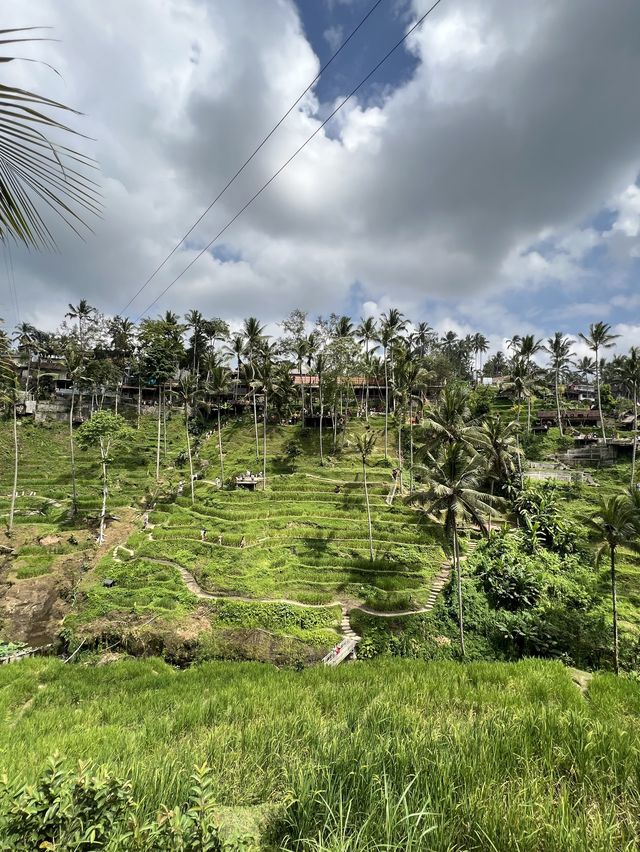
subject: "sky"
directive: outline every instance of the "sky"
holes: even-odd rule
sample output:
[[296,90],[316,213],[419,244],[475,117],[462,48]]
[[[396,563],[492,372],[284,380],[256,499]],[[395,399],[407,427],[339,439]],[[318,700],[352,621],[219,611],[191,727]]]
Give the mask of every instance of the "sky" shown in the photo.
[[[443,0],[426,21],[203,256],[151,307],[151,303],[356,85],[429,6],[426,0],[384,0],[238,179],[126,311],[131,318],[193,308],[237,322],[252,314],[273,325],[295,307],[315,316],[349,312],[356,320],[397,306],[414,321],[425,320],[439,331],[484,332],[496,348],[515,333],[547,336],[558,330],[574,335],[599,319],[613,324],[621,351],[640,341],[640,2],[625,0]],[[104,209],[83,240],[55,225],[59,252],[37,254],[13,245],[11,255],[20,304],[12,306],[4,264],[0,264],[0,314],[10,326],[18,319],[52,329],[70,303],[85,298],[105,313],[118,314],[371,7],[373,0],[111,0],[108,5],[94,0],[4,0],[4,26],[48,25],[55,41],[23,46],[21,54],[51,63],[60,74],[37,62],[3,65],[4,79],[36,89],[83,112],[70,120],[87,138],[77,144],[99,162]]]

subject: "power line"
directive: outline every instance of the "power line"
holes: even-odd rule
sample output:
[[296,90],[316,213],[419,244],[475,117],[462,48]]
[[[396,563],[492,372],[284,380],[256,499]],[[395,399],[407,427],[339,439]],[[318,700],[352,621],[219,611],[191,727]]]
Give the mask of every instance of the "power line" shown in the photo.
[[271,137],[320,78],[323,73],[333,62],[373,13],[384,0],[376,0],[365,15],[318,72],[314,78],[257,146],[209,205],[152,273],[119,314],[123,314],[154,278],[163,267],[235,181]]
[[225,225],[216,235],[164,289],[137,318],[137,323],[199,259],[206,252],[281,173],[344,106],[388,59],[440,4],[443,0],[437,0],[393,46],[360,82],[338,105],[330,114],[298,148]]

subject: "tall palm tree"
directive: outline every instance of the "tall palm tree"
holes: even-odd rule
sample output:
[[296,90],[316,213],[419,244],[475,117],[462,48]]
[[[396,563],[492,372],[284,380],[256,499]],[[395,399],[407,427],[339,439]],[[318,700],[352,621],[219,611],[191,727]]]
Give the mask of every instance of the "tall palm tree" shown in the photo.
[[245,354],[245,339],[243,334],[237,333],[232,336],[228,344],[224,347],[224,351],[230,356],[236,359],[237,369],[236,379],[234,383],[234,399],[237,400],[238,385],[240,380],[240,376],[242,367],[242,359]]
[[352,435],[351,440],[361,460],[363,473],[363,485],[365,497],[365,502],[367,514],[370,559],[373,563],[374,557],[372,527],[371,513],[368,488],[367,475],[367,463],[375,448],[378,435],[377,431],[367,431],[356,435]]
[[193,461],[190,432],[189,429],[189,406],[194,407],[198,392],[197,382],[194,376],[189,373],[184,373],[180,379],[178,389],[180,399],[183,405],[184,413],[184,421],[190,477],[190,483],[191,503],[195,504],[195,492],[193,468]]
[[600,321],[590,325],[588,334],[579,333],[579,335],[589,348],[594,353],[595,363],[595,371],[597,398],[598,409],[601,425],[603,442],[606,446],[606,433],[601,402],[601,376],[600,351],[613,347],[615,339],[619,338],[619,335],[611,333],[611,325]]
[[431,514],[443,518],[445,531],[451,540],[457,588],[458,614],[461,656],[465,656],[464,622],[461,565],[459,543],[459,530],[462,523],[469,520],[478,525],[482,531],[487,532],[485,520],[490,510],[490,503],[487,496],[479,488],[485,469],[483,459],[460,441],[445,445],[437,457],[427,453],[428,464],[419,468],[426,490],[416,492],[407,499],[422,506]]
[[577,370],[585,385],[588,381],[589,376],[593,376],[595,373],[595,361],[591,357],[585,356],[575,363],[575,365]]
[[443,444],[466,443],[470,440],[472,423],[469,402],[469,388],[467,384],[457,382],[447,384],[441,391],[436,404],[425,411],[424,416],[424,426],[429,450],[433,454]]
[[86,299],[81,299],[77,305],[68,304],[69,310],[65,315],[65,317],[77,320],[77,328],[79,345],[81,353],[85,354],[85,335],[87,326],[95,321],[96,308],[90,305]]
[[475,333],[472,337],[472,345],[476,362],[475,366],[478,373],[482,373],[482,355],[488,351],[489,347],[489,341],[482,333]]
[[230,377],[228,368],[222,364],[217,364],[210,370],[207,388],[208,393],[212,394],[217,402],[217,427],[219,456],[222,482],[224,483],[224,462],[221,431],[221,407],[223,395],[228,392],[230,383]]
[[32,324],[25,322],[21,322],[16,328],[13,340],[17,345],[18,351],[25,357],[27,368],[25,383],[25,394],[28,395],[29,391],[29,387],[32,357],[38,348],[37,339],[38,331]]
[[636,463],[638,432],[638,400],[640,393],[640,349],[634,345],[630,350],[628,355],[623,361],[620,367],[619,377],[629,393],[633,403],[633,415],[634,419],[633,426],[632,465],[631,468],[631,486],[633,487],[635,483],[636,473]]
[[252,401],[253,407],[256,460],[259,460],[258,428],[257,421],[257,407],[255,378],[256,370],[256,359],[263,343],[264,328],[256,317],[249,317],[243,321],[243,333],[245,344],[245,353],[248,360],[247,368],[247,372],[250,377],[250,385],[252,385]]
[[293,341],[290,352],[295,356],[300,384],[300,391],[301,421],[304,425],[305,399],[305,395],[303,377],[303,366],[308,355],[309,351],[309,339],[305,336]]
[[571,360],[574,354],[571,350],[574,341],[568,337],[564,336],[563,332],[557,330],[553,337],[548,338],[547,345],[543,348],[551,355],[551,368],[554,375],[555,393],[558,424],[561,436],[563,436],[563,429],[560,402],[559,386],[568,366],[571,364]]
[[474,435],[474,444],[484,458],[490,486],[490,496],[488,522],[488,529],[490,534],[492,527],[492,512],[494,500],[494,485],[503,486],[521,465],[521,451],[518,440],[518,425],[515,421],[507,422],[498,415],[494,414],[487,417],[478,428]]
[[621,545],[632,546],[637,550],[638,544],[638,529],[636,525],[631,502],[625,494],[620,494],[601,498],[599,508],[590,520],[589,525],[597,539],[599,546],[597,552],[597,563],[603,554],[608,552],[610,560],[610,572],[612,607],[614,654],[614,673],[619,674],[619,648],[617,598],[616,556],[617,550]]
[[366,384],[365,393],[365,419],[368,424],[369,420],[369,404],[370,388],[369,365],[369,358],[370,352],[374,351],[376,347],[371,348],[371,344],[376,340],[377,331],[376,322],[372,316],[365,318],[361,318],[361,322],[356,331],[358,342],[365,347],[365,380]]
[[384,437],[385,459],[388,459],[388,425],[389,403],[389,366],[391,367],[391,374],[393,378],[393,362],[389,365],[389,355],[392,345],[407,327],[407,321],[399,310],[395,308],[391,308],[388,312],[381,315],[380,328],[378,339],[383,349],[383,357],[385,384],[385,418]]
[[275,358],[277,348],[275,344],[269,344],[264,338],[254,363],[254,378],[253,385],[254,399],[258,387],[262,392],[263,400],[263,490],[267,488],[267,432],[269,396],[279,394],[279,384],[282,378],[277,372]]
[[520,420],[520,411],[522,402],[526,400],[527,414],[527,433],[531,432],[531,405],[533,397],[544,390],[539,368],[529,363],[522,356],[518,356],[513,359],[510,376],[503,386],[504,391],[513,393],[517,401],[518,407],[518,424]]
[[199,377],[199,360],[205,339],[203,330],[206,321],[202,313],[196,309],[191,309],[184,316],[186,328],[192,331],[191,341],[192,355],[191,372],[197,385]]
[[[2,173],[2,190],[0,194],[0,238],[4,243],[9,236],[30,248],[54,248],[55,240],[46,220],[45,212],[51,211],[76,233],[87,224],[82,217],[87,214],[95,215],[100,212],[101,204],[97,186],[90,176],[95,165],[89,157],[58,142],[61,134],[81,137],[78,133],[55,117],[79,112],[35,92],[4,84],[0,88],[0,158]],[[1,29],[3,47],[23,42],[41,40],[30,36],[33,28]],[[10,62],[32,61],[4,54],[0,58],[3,67]]]
[[323,386],[323,380],[327,365],[326,356],[321,352],[316,355],[315,368],[318,378],[319,402],[319,441],[320,465],[324,467],[323,448],[323,427],[324,409]]
[[436,336],[433,330],[426,321],[420,321],[409,336],[410,342],[420,357],[424,357]]
[[69,437],[72,487],[72,496],[71,513],[72,517],[76,515],[78,509],[76,475],[74,436],[73,428],[75,403],[76,392],[79,381],[83,379],[83,367],[84,363],[81,353],[73,345],[69,344],[65,349],[63,355],[64,362],[67,374],[71,382],[71,398],[68,423],[69,425]]

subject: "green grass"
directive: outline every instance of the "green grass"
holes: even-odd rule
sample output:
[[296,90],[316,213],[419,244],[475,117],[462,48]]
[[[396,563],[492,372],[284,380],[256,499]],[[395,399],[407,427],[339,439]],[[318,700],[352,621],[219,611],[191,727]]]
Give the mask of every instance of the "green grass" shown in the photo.
[[640,689],[637,682],[596,674],[585,699],[560,664],[529,661],[516,664],[431,664],[383,660],[331,670],[316,668],[295,672],[258,664],[205,663],[180,672],[157,660],[125,661],[98,668],[35,659],[0,669],[0,764],[10,777],[34,778],[51,752],[58,751],[70,761],[91,759],[132,780],[135,794],[150,814],[162,801],[170,806],[183,801],[193,765],[205,762],[211,766],[217,800],[232,814],[271,813],[271,839],[263,849],[348,850],[518,850],[526,851],[638,850],[637,814],[640,808]]

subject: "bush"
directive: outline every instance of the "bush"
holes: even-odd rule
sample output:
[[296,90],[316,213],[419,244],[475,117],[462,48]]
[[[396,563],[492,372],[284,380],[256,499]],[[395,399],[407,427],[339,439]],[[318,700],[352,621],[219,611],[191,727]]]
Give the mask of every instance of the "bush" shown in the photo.
[[256,848],[252,838],[246,837],[224,841],[212,812],[215,805],[211,780],[207,766],[195,768],[188,800],[182,808],[162,808],[154,820],[142,822],[138,817],[139,805],[132,797],[130,782],[118,778],[91,764],[80,764],[77,770],[68,769],[58,756],[53,756],[34,785],[14,785],[3,778],[0,787],[0,826],[2,830],[1,850],[46,849],[61,852],[74,850],[125,849],[145,852],[239,852]]

